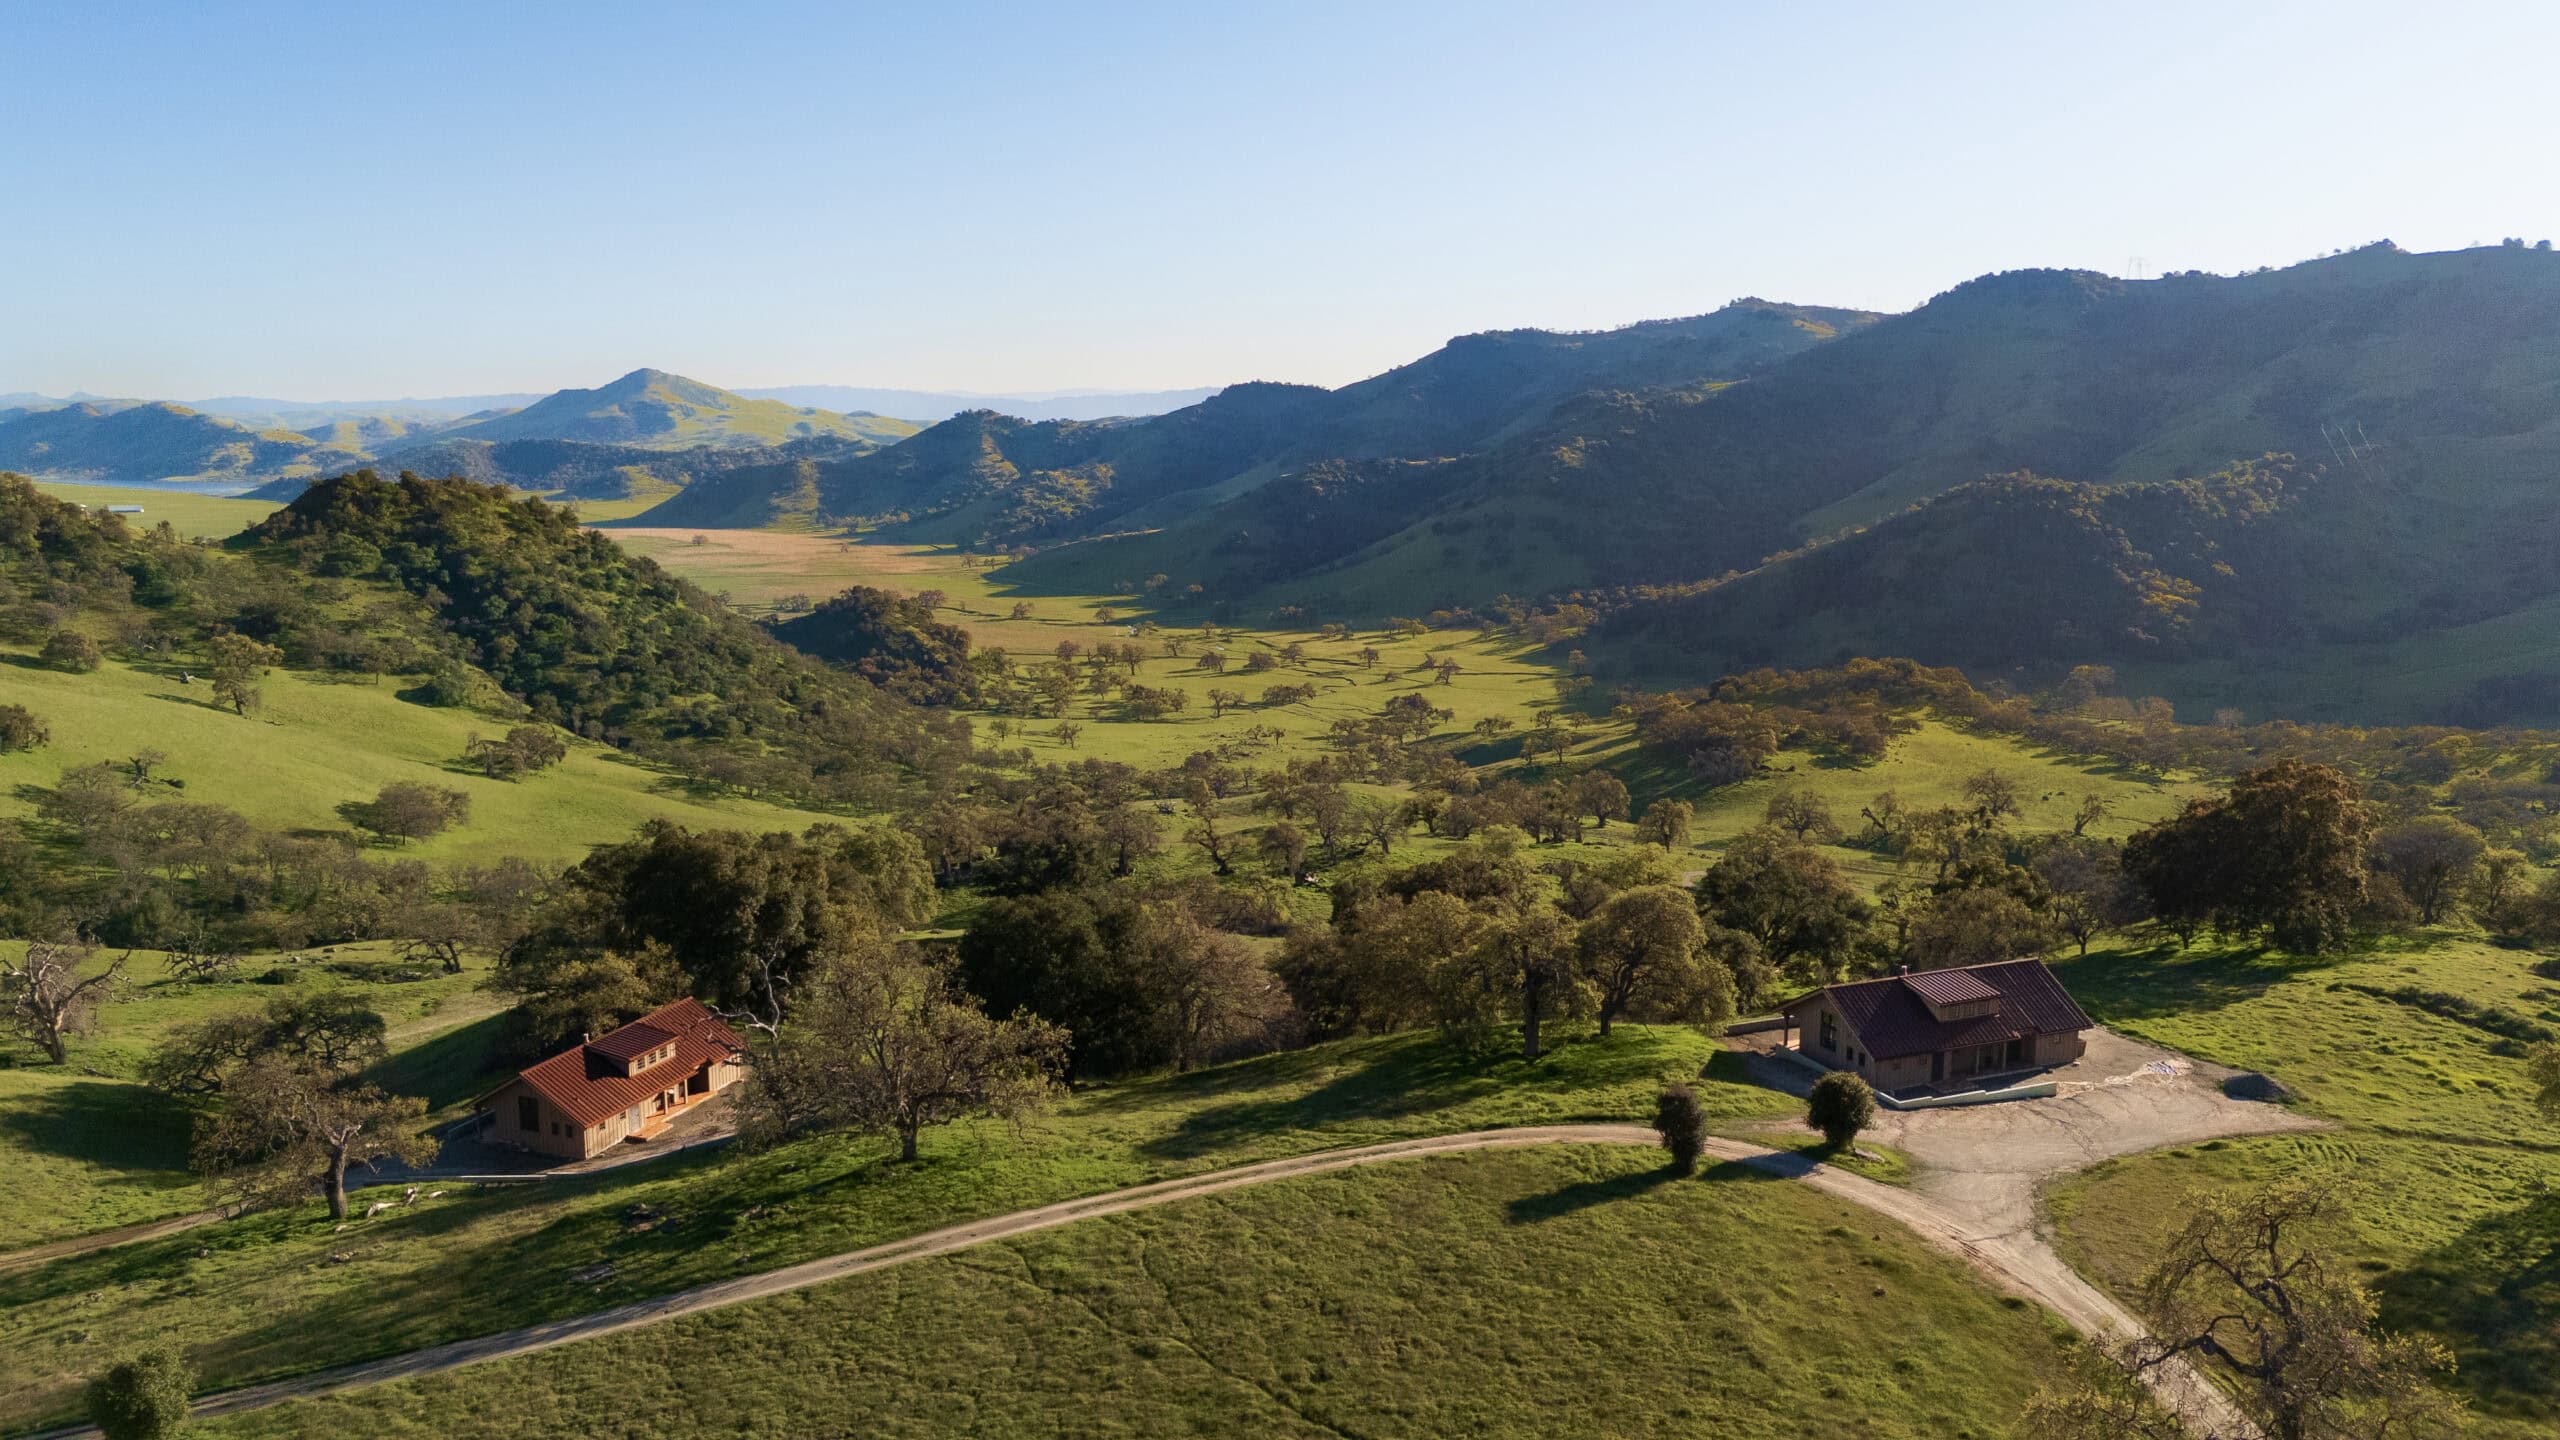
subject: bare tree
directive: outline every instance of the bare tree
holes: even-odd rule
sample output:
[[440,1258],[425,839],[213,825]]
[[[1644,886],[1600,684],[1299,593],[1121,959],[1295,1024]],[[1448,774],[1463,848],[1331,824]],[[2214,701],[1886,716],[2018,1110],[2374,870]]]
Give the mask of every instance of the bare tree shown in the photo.
[[101,971],[84,976],[79,973],[95,953],[94,947],[70,941],[31,941],[18,961],[0,960],[0,1000],[11,1032],[41,1048],[55,1064],[67,1063],[67,1039],[91,1028],[98,1005],[120,986],[129,955],[118,958]]
[[216,636],[209,644],[208,652],[213,694],[218,705],[227,705],[243,716],[261,703],[260,681],[271,667],[284,663],[280,649],[237,633]]
[[1186,835],[1211,861],[1215,873],[1222,876],[1232,873],[1231,843],[1219,830],[1215,794],[1206,781],[1194,779],[1188,787],[1187,798],[1192,820]]
[[2081,837],[2088,826],[2106,817],[2110,812],[2110,803],[2104,795],[2093,792],[2083,796],[2075,809],[2072,820],[2071,835],[2076,838]]
[[1639,829],[1646,839],[1661,846],[1666,850],[1688,841],[1694,809],[1688,801],[1665,798],[1656,800],[1649,805],[1638,822]]

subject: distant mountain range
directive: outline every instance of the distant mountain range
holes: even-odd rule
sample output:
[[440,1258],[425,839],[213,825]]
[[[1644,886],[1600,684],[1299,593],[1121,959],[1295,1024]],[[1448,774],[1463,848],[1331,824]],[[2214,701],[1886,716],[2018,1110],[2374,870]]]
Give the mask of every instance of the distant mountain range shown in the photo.
[[175,405],[146,403],[111,408],[90,402],[45,409],[0,409],[0,468],[37,476],[95,482],[174,481],[243,488],[281,479],[301,480],[363,464],[368,452],[289,431],[255,431],[236,422]]
[[1220,386],[1137,392],[1103,391],[1056,391],[1014,395],[871,388],[830,385],[801,385],[739,390],[742,395],[846,412],[865,411],[931,424],[969,410],[990,410],[1030,420],[1088,420],[1160,414],[1196,404],[1217,393]]
[[[594,390],[355,401],[304,401],[252,396],[225,396],[182,403],[78,393],[57,397],[24,392],[0,395],[0,430],[31,413],[55,413],[56,420],[15,442],[0,436],[0,465],[35,466],[56,477],[131,483],[166,480],[248,486],[308,478],[349,457],[390,459],[392,452],[455,438],[491,443],[537,440],[670,450],[704,446],[746,449],[832,435],[876,446],[963,411],[985,407],[1038,420],[1152,415],[1198,403],[1216,392],[1214,387],[1154,392],[1066,391],[1016,396],[814,385],[732,392],[645,368]],[[484,455],[454,471],[505,479],[506,469]],[[129,411],[156,411],[151,419],[116,423],[94,438],[81,434]],[[571,469],[590,468],[604,459],[598,454],[569,462]],[[186,415],[214,424],[177,424]],[[255,438],[245,449],[239,430]]]
[[1410,365],[1338,390],[1250,383],[1157,418],[1048,423],[974,410],[876,452],[737,467],[698,479],[648,516],[653,525],[859,520],[884,538],[1037,550],[1005,573],[1030,592],[1093,594],[1147,588],[1179,609],[1352,620],[1578,601],[1603,619],[1579,642],[1605,681],[1702,682],[1736,669],[1895,653],[2030,685],[2083,662],[2115,666],[2128,690],[2172,696],[2197,719],[2229,706],[2251,716],[2560,724],[2560,408],[2560,255],[2513,246],[2416,255],[2382,244],[2280,270],[2131,280],[2043,269],[1984,276],[1892,318],[1745,300],[1709,315],[1588,335],[1514,331],[1464,337]]
[[305,429],[257,428],[197,409],[157,402],[98,402],[0,409],[0,467],[52,478],[128,483],[172,480],[235,486],[289,499],[310,479],[368,464],[440,474],[457,473],[544,490],[561,488],[560,476],[592,477],[680,453],[694,457],[676,471],[713,466],[712,452],[760,452],[799,443],[836,455],[891,443],[915,432],[916,424],[866,413],[847,414],[739,395],[665,372],[642,369],[593,390],[564,390],[517,408],[434,416],[429,403],[411,402],[411,416],[342,411]]
[[[1703,316],[1585,334],[1517,330],[1462,337],[1420,360],[1339,390],[1261,382],[1230,386],[1200,403],[1159,417],[1104,421],[1032,421],[987,410],[966,411],[882,452],[766,470],[744,468],[691,486],[651,514],[651,524],[735,525],[820,516],[883,522],[897,538],[993,545],[1040,544],[1110,531],[1176,527],[1184,517],[1252,503],[1273,482],[1344,461],[1438,461],[1508,441],[1578,394],[1745,376],[1878,317],[1861,312],[1750,301]],[[1313,563],[1322,538],[1286,526],[1254,538],[1289,553],[1288,565]],[[1178,568],[1194,574],[1212,562],[1213,540],[1202,540],[1136,574]]]
[[831,436],[875,444],[893,442],[916,432],[918,425],[867,413],[846,414],[744,396],[659,370],[641,368],[593,390],[563,390],[518,410],[458,424],[442,432],[443,438],[480,441],[557,440],[675,449],[693,446],[749,447]]
[[1897,654],[2028,685],[2091,662],[2191,710],[2318,718],[2560,724],[2560,386],[2560,255],[2516,246],[2411,255],[2385,243],[2280,270],[2129,281],[2078,270],[1985,275],[1896,317],[1744,299],[1705,315],[1584,334],[1509,330],[1461,337],[1410,364],[1340,389],[1248,382],[1152,417],[1042,418],[972,407],[920,430],[870,414],[737,394],[649,370],[496,414],[343,416],[302,430],[261,430],[180,406],[99,404],[0,412],[0,468],[105,478],[262,477],[277,495],[356,462],[465,475],[570,495],[624,494],[642,477],[673,492],[636,523],[709,527],[798,521],[858,525],[885,539],[1025,551],[1006,580],[1036,594],[1152,593],[1169,610],[1350,620],[1578,603],[1598,622],[1576,642],[1606,682],[1685,683],[1748,667]]

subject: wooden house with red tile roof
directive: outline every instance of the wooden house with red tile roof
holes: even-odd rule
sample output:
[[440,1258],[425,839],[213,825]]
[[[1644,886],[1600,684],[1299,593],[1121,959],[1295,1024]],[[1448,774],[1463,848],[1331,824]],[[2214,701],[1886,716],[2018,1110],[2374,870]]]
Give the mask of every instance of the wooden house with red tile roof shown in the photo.
[[1824,987],[1782,1005],[1786,1044],[1828,1067],[1856,1072],[1874,1088],[1888,1093],[1973,1085],[1982,1076],[2066,1065],[2086,1052],[2082,1033],[2093,1024],[2042,960],[2029,959],[1912,973]]
[[724,1090],[743,1077],[745,1048],[737,1035],[698,1001],[688,997],[528,1068],[481,1099],[486,1140],[570,1159],[592,1158],[626,1139],[646,1139],[662,1131],[676,1115]]

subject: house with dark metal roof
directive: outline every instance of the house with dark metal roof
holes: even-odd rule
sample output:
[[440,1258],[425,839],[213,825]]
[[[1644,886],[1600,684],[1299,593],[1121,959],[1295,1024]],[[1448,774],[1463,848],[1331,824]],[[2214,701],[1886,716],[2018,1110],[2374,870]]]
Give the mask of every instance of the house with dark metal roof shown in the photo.
[[1985,1077],[2066,1065],[2086,1052],[2082,1033],[2093,1024],[2041,959],[2023,959],[1825,986],[1782,1005],[1782,1043],[1829,1068],[1853,1071],[1885,1093],[1972,1087]]
[[528,1068],[481,1099],[486,1140],[568,1159],[588,1159],[627,1139],[647,1140],[664,1130],[677,1115],[730,1087],[743,1077],[745,1048],[737,1035],[698,1001],[688,997]]

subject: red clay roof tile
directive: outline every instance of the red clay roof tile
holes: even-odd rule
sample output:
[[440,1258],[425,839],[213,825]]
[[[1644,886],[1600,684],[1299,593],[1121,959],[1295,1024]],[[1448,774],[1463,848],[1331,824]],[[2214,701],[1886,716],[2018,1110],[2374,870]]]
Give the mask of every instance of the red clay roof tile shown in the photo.
[[[647,1100],[708,1064],[744,1053],[740,1038],[698,1001],[689,997],[666,1006],[595,1041],[556,1055],[522,1071],[518,1078],[581,1124],[591,1128]],[[671,1037],[677,1045],[673,1058],[631,1077],[621,1073],[630,1056],[645,1053]]]

